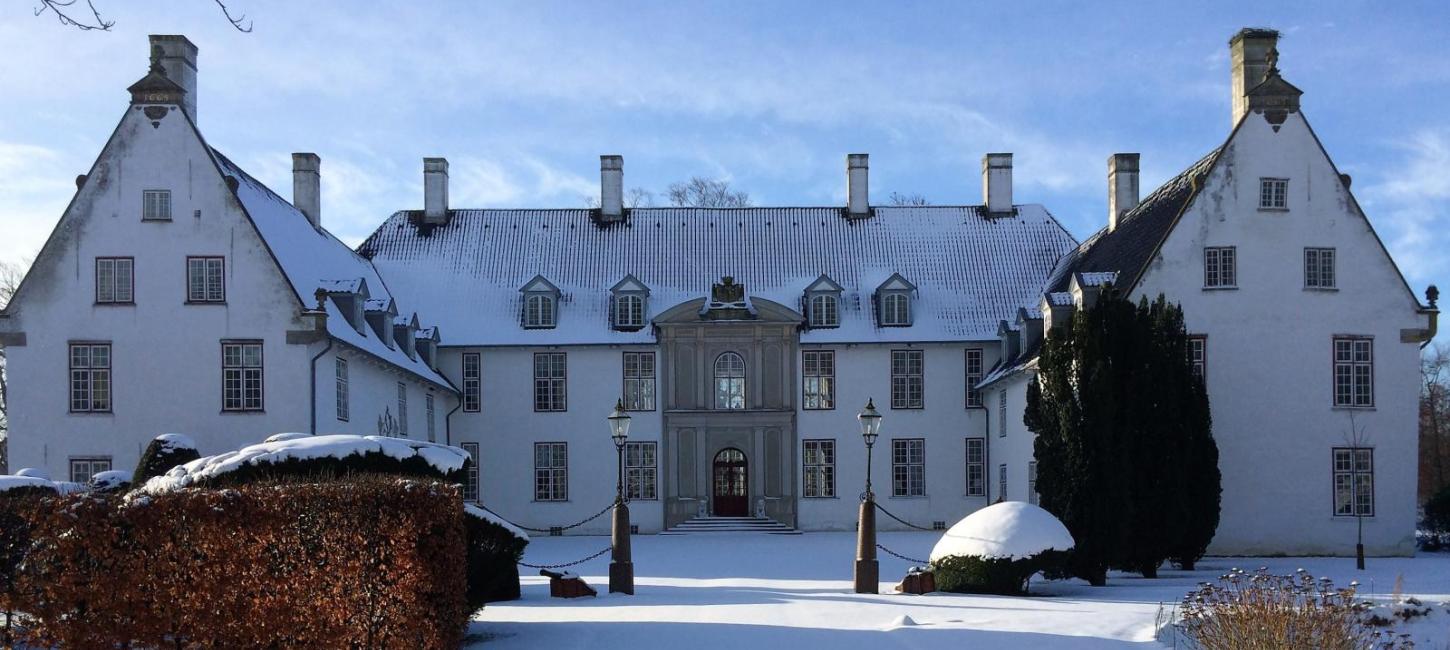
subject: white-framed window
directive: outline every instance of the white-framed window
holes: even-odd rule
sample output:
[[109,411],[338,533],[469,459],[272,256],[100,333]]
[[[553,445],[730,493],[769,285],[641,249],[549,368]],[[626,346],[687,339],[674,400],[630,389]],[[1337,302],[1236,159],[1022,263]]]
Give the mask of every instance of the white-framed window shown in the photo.
[[651,352],[623,352],[623,404],[626,411],[655,411],[655,384],[656,373],[655,354]]
[[1187,340],[1187,346],[1189,361],[1191,365],[1191,371],[1193,376],[1201,380],[1206,380],[1206,359],[1207,337],[1202,335],[1190,335]]
[[335,357],[336,398],[336,420],[347,422],[350,416],[349,391],[349,372],[348,361],[342,357]]
[[746,408],[746,368],[744,360],[739,354],[732,352],[724,352],[714,361],[715,399],[715,408],[723,410],[742,410]]
[[112,470],[112,459],[108,456],[99,456],[95,457],[74,457],[69,459],[69,481],[76,483],[88,483],[96,474]]
[[467,470],[463,484],[462,497],[465,501],[474,502],[480,502],[479,464],[480,450],[479,442],[462,442],[461,447],[468,455],[471,461]]
[[430,442],[436,442],[435,405],[435,396],[431,393],[425,393],[425,413],[427,440]]
[[625,486],[627,498],[635,500],[657,500],[657,442],[627,442],[624,450],[625,460]]
[[803,380],[802,384],[803,396],[803,408],[807,410],[826,410],[835,408],[835,361],[834,350],[808,350],[802,352]]
[[222,341],[223,370],[223,411],[262,411],[264,406],[263,393],[263,344],[259,341]]
[[635,294],[620,294],[614,298],[614,325],[616,329],[628,330],[639,329],[645,325],[645,300],[643,296]]
[[891,409],[919,409],[924,407],[924,371],[923,350],[892,350],[891,355]]
[[567,442],[540,442],[534,444],[535,470],[535,501],[568,501],[568,457]]
[[1261,187],[1259,208],[1265,210],[1287,210],[1287,191],[1288,179],[1280,178],[1260,178]]
[[1236,279],[1236,247],[1204,247],[1204,288],[1233,288],[1237,286]]
[[524,327],[529,328],[554,328],[556,323],[555,311],[555,297],[547,294],[530,294],[525,297],[525,310]]
[[187,303],[216,303],[225,302],[224,257],[187,257]]
[[925,496],[925,484],[924,479],[925,457],[924,450],[925,440],[920,438],[892,439],[892,496],[900,497]]
[[1304,248],[1304,287],[1310,289],[1336,289],[1336,275],[1335,248]]
[[96,257],[95,262],[95,302],[99,304],[131,304],[134,300],[134,259],[130,257]]
[[143,190],[143,202],[142,219],[148,221],[171,221],[171,194],[169,190]]
[[557,352],[553,353],[534,353],[534,411],[539,412],[561,412],[566,410],[567,361],[565,353]]
[[112,368],[111,347],[110,343],[70,343],[69,348],[69,378],[70,412],[112,412],[111,372]]
[[1366,337],[1354,337],[1346,336],[1333,338],[1334,359],[1334,407],[1374,407],[1373,339]]
[[479,412],[481,408],[481,353],[463,353],[461,361],[461,365],[463,396],[463,411],[468,412]]
[[839,326],[839,299],[835,294],[824,292],[817,292],[810,296],[808,312],[809,316],[809,327],[814,328],[834,328]]
[[1008,428],[1007,423],[1008,412],[1007,409],[1007,394],[1005,388],[998,390],[998,419],[999,437],[1006,437]]
[[1039,504],[1039,498],[1037,492],[1037,471],[1038,465],[1036,460],[1027,462],[1027,490],[1028,502],[1034,505]]
[[402,437],[408,437],[408,401],[406,384],[402,382],[397,382],[397,390],[398,434]]
[[986,497],[985,478],[985,438],[966,438],[965,474],[966,478],[966,496],[977,497]]
[[981,381],[983,374],[983,350],[979,348],[970,348],[965,350],[965,375],[966,391],[965,403],[967,408],[982,408],[982,397],[976,386]]
[[802,463],[803,467],[803,498],[830,498],[836,496],[835,485],[835,439],[809,439],[803,441]]
[[999,500],[1004,502],[1007,498],[1008,483],[1007,470],[1007,464],[999,464]]
[[907,326],[911,324],[910,305],[909,296],[904,292],[887,292],[882,297],[882,314],[881,321],[883,326]]
[[1370,447],[1333,448],[1334,512],[1336,516],[1374,516],[1374,480],[1373,451]]

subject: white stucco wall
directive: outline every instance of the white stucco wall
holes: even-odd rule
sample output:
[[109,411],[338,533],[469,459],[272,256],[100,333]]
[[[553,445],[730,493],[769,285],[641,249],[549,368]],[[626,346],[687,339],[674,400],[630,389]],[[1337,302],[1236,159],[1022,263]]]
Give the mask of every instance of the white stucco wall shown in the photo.
[[[431,394],[434,399],[434,442],[445,441],[445,418],[458,402],[452,394],[430,383],[419,380],[416,375],[400,371],[393,365],[383,362],[342,343],[337,343],[317,361],[317,430],[318,434],[341,433],[364,435],[380,434],[379,419],[386,414],[396,422],[400,421],[396,386],[401,382],[406,386],[407,402],[407,424],[404,437],[417,440],[428,440],[428,416],[425,396]],[[348,419],[344,421],[338,418],[335,361],[340,357],[348,360]]]
[[[1034,458],[1035,434],[1027,430],[1022,421],[1026,406],[1026,390],[1029,379],[1034,378],[1036,373],[1026,371],[1009,376],[989,386],[984,396],[990,406],[990,430],[987,436],[989,447],[986,472],[987,487],[991,502],[1000,500],[1015,501],[1029,501],[1028,480],[1028,465]],[[998,401],[1004,392],[1007,397],[1006,420],[1006,435],[1002,435]],[[1007,490],[1005,496],[1000,489],[999,471],[1005,463],[1007,471]]]

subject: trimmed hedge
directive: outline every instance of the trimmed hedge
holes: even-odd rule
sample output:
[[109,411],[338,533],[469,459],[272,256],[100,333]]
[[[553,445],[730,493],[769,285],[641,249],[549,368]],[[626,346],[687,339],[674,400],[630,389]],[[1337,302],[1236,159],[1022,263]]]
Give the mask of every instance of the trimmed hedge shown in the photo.
[[26,486],[0,492],[0,613],[5,616],[4,626],[0,628],[0,647],[9,648],[14,646],[14,614],[26,600],[22,595],[19,578],[19,569],[31,545],[33,523],[40,513],[50,509],[50,501],[58,492],[52,487]]
[[467,542],[467,602],[470,610],[477,611],[490,602],[513,600],[520,598],[520,583],[517,562],[521,559],[528,540],[519,538],[504,527],[476,516],[465,515],[465,522]]
[[[218,488],[281,480],[332,481],[358,476],[385,475],[439,480],[459,485],[466,479],[467,465],[457,471],[445,474],[417,455],[403,461],[374,450],[362,454],[352,454],[342,457],[290,458],[280,462],[268,462],[243,465],[223,474],[195,483],[197,487]],[[135,481],[137,486],[143,485],[142,481]]]
[[932,564],[937,589],[949,592],[1007,595],[1021,595],[1026,593],[1027,581],[1038,572],[1060,569],[1065,559],[1065,553],[1049,551],[1029,558],[1013,560],[1009,559],[991,559],[974,556],[949,556]]
[[32,544],[17,577],[18,607],[27,614],[26,642],[43,647],[184,647],[457,648],[471,614],[465,596],[465,520],[455,486],[389,477],[356,477],[344,483],[263,483],[222,490],[190,489],[124,501],[112,495],[80,494],[56,498],[33,519]]
[[138,486],[144,485],[148,479],[167,473],[172,468],[200,458],[199,452],[192,446],[178,446],[173,437],[177,434],[164,434],[153,439],[145,449],[132,476],[132,484]]

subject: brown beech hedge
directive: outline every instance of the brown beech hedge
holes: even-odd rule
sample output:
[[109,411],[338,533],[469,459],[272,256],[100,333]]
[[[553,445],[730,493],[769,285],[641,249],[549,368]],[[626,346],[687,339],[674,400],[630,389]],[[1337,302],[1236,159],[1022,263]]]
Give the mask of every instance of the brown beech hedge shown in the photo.
[[16,570],[6,605],[20,611],[25,641],[44,647],[257,648],[457,648],[471,613],[466,602],[464,516],[456,487],[438,481],[358,476],[344,482],[281,482],[249,484],[226,489],[188,489],[124,502],[120,496],[89,494],[55,497],[49,508],[31,509],[30,548]]

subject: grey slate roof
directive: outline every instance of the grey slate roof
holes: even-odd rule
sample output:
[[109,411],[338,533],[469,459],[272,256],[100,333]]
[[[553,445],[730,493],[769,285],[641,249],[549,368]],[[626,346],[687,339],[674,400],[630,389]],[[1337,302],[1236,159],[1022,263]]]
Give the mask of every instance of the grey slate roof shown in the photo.
[[[995,339],[997,323],[1036,302],[1057,260],[1077,243],[1041,205],[1022,205],[1012,217],[987,219],[978,206],[876,207],[872,218],[850,221],[838,207],[709,209],[703,208],[653,208],[629,210],[628,223],[598,226],[587,209],[531,210],[453,210],[447,226],[418,225],[419,211],[393,213],[359,248],[397,294],[448,332],[444,345],[531,345],[653,342],[651,328],[631,332],[613,331],[608,323],[610,287],[631,273],[650,289],[647,318],[685,301],[707,296],[712,284],[729,274],[745,285],[746,294],[800,310],[803,291],[824,273],[843,287],[839,328],[804,330],[802,342],[939,341]],[[895,272],[917,286],[911,327],[876,327],[872,294]],[[522,329],[520,288],[537,273],[561,289],[557,329]]]

